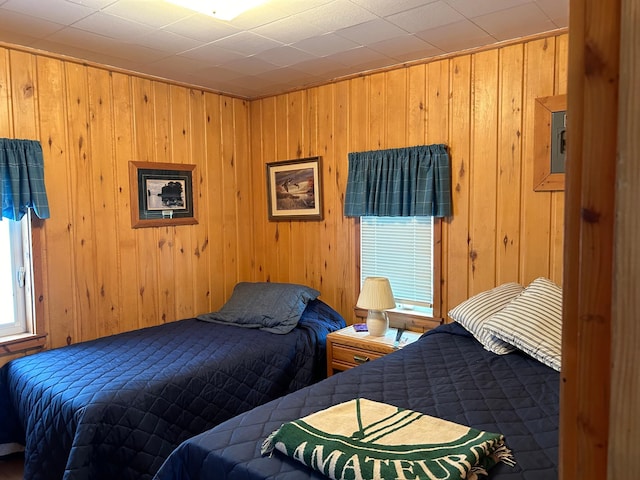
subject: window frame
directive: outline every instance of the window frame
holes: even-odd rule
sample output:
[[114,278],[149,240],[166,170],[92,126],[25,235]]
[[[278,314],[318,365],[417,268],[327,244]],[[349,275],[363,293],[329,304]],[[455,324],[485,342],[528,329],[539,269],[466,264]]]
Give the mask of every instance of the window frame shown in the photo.
[[[394,328],[403,328],[418,331],[427,331],[443,323],[442,310],[442,218],[434,217],[432,234],[433,240],[433,256],[432,260],[433,272],[433,315],[431,316],[395,309],[387,311],[390,326]],[[357,264],[355,282],[355,294],[354,299],[358,297],[360,290],[361,262],[361,221],[360,217],[355,217],[355,245]],[[354,312],[358,322],[365,322],[368,310],[354,306]]]
[[33,331],[0,337],[0,356],[11,355],[34,349],[40,349],[45,346],[47,335],[45,331],[43,292],[43,269],[42,246],[44,242],[44,222],[35,215],[31,215],[31,260],[33,277],[32,282],[33,290],[32,294],[33,298],[33,316],[30,327]]

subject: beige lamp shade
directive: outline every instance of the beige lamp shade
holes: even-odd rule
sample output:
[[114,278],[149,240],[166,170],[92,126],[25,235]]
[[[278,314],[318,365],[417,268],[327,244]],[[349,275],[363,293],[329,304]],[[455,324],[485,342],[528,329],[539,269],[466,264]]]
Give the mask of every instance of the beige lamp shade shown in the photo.
[[368,310],[367,323],[369,334],[373,336],[384,336],[388,328],[388,319],[385,310],[396,307],[395,301],[388,278],[384,277],[366,277],[362,289],[357,302],[356,306],[360,308],[364,308]]
[[357,302],[357,307],[372,310],[376,310],[380,311],[395,308],[396,304],[388,278],[384,277],[366,277],[362,289]]

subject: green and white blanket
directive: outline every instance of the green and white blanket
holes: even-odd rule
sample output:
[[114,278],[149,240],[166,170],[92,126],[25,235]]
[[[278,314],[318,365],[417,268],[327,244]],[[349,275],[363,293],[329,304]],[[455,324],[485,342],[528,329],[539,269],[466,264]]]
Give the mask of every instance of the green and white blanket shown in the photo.
[[262,447],[262,454],[270,454],[275,449],[336,480],[358,479],[362,480],[407,479],[415,480],[464,479],[476,479],[478,475],[486,475],[488,469],[500,461],[512,465],[516,465],[502,435],[481,431],[409,410],[365,399],[355,399],[285,424],[266,439]]

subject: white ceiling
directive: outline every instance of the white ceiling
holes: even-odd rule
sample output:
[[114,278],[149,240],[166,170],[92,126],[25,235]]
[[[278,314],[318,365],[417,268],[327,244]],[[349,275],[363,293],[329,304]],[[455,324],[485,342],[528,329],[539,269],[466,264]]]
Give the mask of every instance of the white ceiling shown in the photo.
[[222,21],[158,0],[0,0],[0,41],[30,47],[202,87],[244,98],[253,98],[280,93],[359,73],[566,27],[568,23],[568,0],[271,0],[229,22]]

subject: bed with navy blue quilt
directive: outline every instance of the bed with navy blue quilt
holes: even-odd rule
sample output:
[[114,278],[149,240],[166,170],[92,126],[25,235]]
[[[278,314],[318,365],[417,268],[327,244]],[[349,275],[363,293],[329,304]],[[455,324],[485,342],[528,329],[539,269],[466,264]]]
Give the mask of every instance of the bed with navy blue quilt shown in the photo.
[[[254,407],[319,381],[326,373],[326,335],[345,326],[344,319],[332,308],[317,298],[319,292],[310,289],[311,295],[297,296],[293,303],[282,302],[281,291],[271,296],[274,286],[260,286],[261,294],[255,295],[255,284],[238,284],[231,299],[218,312],[68,346],[13,360],[0,370],[0,447],[23,445],[25,452],[25,478],[30,480],[49,479],[81,480],[108,479],[150,479],[173,449],[186,439]],[[264,311],[264,295],[277,303],[277,309],[291,308],[297,312],[284,320],[269,315],[247,316],[247,309]],[[246,328],[241,328],[235,321],[240,317]]]
[[[283,427],[332,409],[336,406],[364,399],[416,412],[483,431],[501,434],[514,462],[499,462],[488,469],[488,478],[496,480],[558,480],[559,370],[549,359],[554,356],[546,351],[544,361],[539,360],[545,345],[537,345],[538,353],[517,347],[496,326],[496,314],[501,313],[507,325],[518,324],[518,329],[527,322],[517,316],[523,311],[538,321],[552,310],[552,315],[561,316],[561,300],[550,305],[549,300],[537,298],[535,288],[525,293],[522,286],[512,284],[494,289],[487,298],[473,298],[450,312],[450,317],[457,320],[425,333],[419,340],[383,357],[329,377],[325,380],[248,411],[184,442],[172,453],[156,475],[155,480],[283,480],[326,479],[324,468],[332,471],[330,478],[369,478],[354,474],[356,463],[353,459],[341,464],[340,452],[327,453],[315,447],[309,460],[314,469],[302,463],[303,447],[287,456],[277,449],[265,455],[264,447],[274,433],[283,431]],[[391,477],[373,475],[372,478],[482,478],[486,477],[419,475],[407,465],[399,464],[398,474]],[[492,342],[509,351],[497,353],[487,348]],[[539,336],[538,326],[524,336]],[[493,324],[492,334],[486,330],[487,323]],[[335,472],[344,468],[343,476]]]

